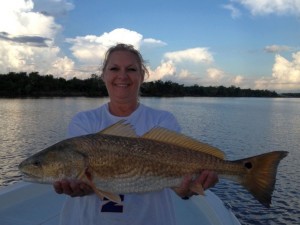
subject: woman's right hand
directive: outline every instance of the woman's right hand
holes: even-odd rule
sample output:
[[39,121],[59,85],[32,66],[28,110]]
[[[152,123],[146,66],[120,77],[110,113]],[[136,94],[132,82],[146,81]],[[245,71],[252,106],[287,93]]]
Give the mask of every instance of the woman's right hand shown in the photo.
[[72,197],[78,197],[88,195],[92,193],[93,193],[93,191],[91,187],[87,184],[81,181],[77,180],[71,180],[63,179],[65,180],[57,181],[53,184],[53,186],[55,191],[59,194],[64,194],[68,195]]

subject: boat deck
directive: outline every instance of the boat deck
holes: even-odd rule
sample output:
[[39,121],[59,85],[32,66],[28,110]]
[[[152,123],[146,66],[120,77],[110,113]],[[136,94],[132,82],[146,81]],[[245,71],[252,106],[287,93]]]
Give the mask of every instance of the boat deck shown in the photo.
[[50,185],[32,184],[20,182],[11,186],[1,189],[0,196],[0,224],[3,225],[57,225],[62,204],[66,196],[56,194],[53,189]]
[[[51,185],[37,184],[22,182],[0,189],[0,225],[57,225],[59,221],[59,218],[62,205],[65,199],[65,195],[59,195],[55,193]],[[172,196],[175,208],[176,221],[178,225],[198,225],[201,220],[201,224],[212,225],[240,225],[240,223],[231,211],[232,210],[226,208],[223,203],[216,195],[209,191],[206,191],[205,197],[201,196],[195,196],[185,201],[181,199],[173,192]]]

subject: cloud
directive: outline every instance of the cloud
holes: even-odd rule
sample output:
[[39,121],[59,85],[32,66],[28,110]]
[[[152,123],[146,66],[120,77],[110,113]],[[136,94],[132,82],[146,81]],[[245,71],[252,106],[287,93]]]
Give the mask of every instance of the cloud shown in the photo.
[[268,89],[282,91],[282,92],[289,91],[300,91],[300,50],[299,52],[293,53],[292,56],[292,60],[290,61],[282,56],[278,54],[275,57],[275,62],[273,66],[272,73],[272,78],[264,77],[256,81],[256,88],[263,89]]
[[207,48],[203,48],[197,47],[199,48],[193,48],[179,51],[169,52],[165,53],[161,62],[159,66],[153,70],[150,68],[148,68],[150,75],[149,79],[146,81],[160,80],[158,79],[165,80],[171,80],[174,82],[185,84],[194,84],[199,83],[200,76],[193,73],[188,70],[186,65],[193,65],[197,67],[204,65],[208,65],[214,61],[213,57]]
[[214,68],[208,68],[207,70],[207,74],[208,78],[214,81],[220,81],[224,76],[224,72],[221,70]]
[[0,1],[0,31],[8,34],[18,36],[16,35],[21,35],[38,36],[46,38],[51,38],[57,34],[60,31],[61,27],[60,25],[56,24],[53,17],[46,16],[40,13],[33,12],[34,3],[30,0],[18,0],[16,1]]
[[214,60],[212,55],[207,48],[193,48],[189,49],[178,51],[171,52],[165,53],[164,58],[171,60],[178,63],[185,61],[188,61],[196,63],[212,63],[213,61]]
[[72,58],[66,56],[55,41],[62,30],[61,25],[55,22],[55,17],[63,15],[74,8],[73,4],[65,0],[17,0],[15,1],[0,2],[0,52],[1,56],[0,65],[0,73],[6,73],[12,71],[23,71],[28,72],[37,71],[43,74],[51,74],[55,76],[62,76],[66,78],[71,78],[75,76],[81,78],[89,77],[91,73],[97,73],[105,52],[111,46],[121,42],[123,43],[132,44],[135,48],[140,49],[141,45],[150,47],[154,47],[166,45],[164,42],[153,38],[148,38],[144,39],[141,33],[123,28],[118,28],[98,36],[92,35],[81,36],[65,39],[71,46]]
[[212,67],[206,70],[206,73],[202,80],[202,85],[209,86],[221,86],[221,85],[226,87],[233,86],[238,86],[242,88],[249,88],[249,84],[251,87],[251,84],[245,80],[244,76],[240,75],[235,75],[227,73],[221,69]]
[[72,45],[70,49],[71,49],[72,53],[80,63],[100,64],[101,60],[105,53],[108,48],[118,43],[132,44],[135,48],[139,49],[143,39],[142,35],[134,31],[129,30],[124,28],[117,28],[110,32],[106,32],[99,36],[93,35],[82,36],[74,38],[69,38],[65,40]]
[[150,47],[159,47],[167,45],[166,43],[160,40],[158,40],[151,38],[147,38],[143,39],[142,45]]
[[51,39],[43,37],[38,36],[22,35],[15,36],[11,35],[6,32],[0,32],[0,41],[1,39],[3,40],[17,43],[22,44],[39,47],[46,47],[48,46],[47,42],[51,41]]
[[232,80],[232,84],[234,85],[241,86],[244,84],[245,80],[245,78],[243,77],[244,76],[239,75],[235,76]]
[[79,63],[83,64],[92,65],[100,65],[105,53],[108,49],[110,47],[118,43],[122,43],[129,44],[133,45],[138,51],[142,46],[151,47],[161,47],[167,44],[163,41],[152,38],[143,38],[143,35],[135,31],[130,30],[125,28],[117,28],[109,32],[105,32],[99,36],[93,35],[80,36],[73,38],[67,38],[66,41],[71,45],[70,49],[73,55]]
[[177,71],[176,65],[170,60],[166,61],[162,61],[161,63],[156,69],[152,70],[150,69],[152,68],[148,68],[149,73],[149,77],[146,81],[162,80],[169,79],[166,77],[174,76],[176,73],[176,69]]
[[290,51],[292,48],[288,46],[282,45],[269,45],[271,46],[266,46],[264,49],[265,52],[270,53],[277,53],[285,51]]
[[34,6],[33,11],[42,13],[42,14],[56,17],[59,16],[65,15],[70,11],[74,9],[74,4],[66,0],[33,0],[34,2]]
[[[64,56],[60,48],[56,45],[54,41],[56,37],[61,31],[61,26],[55,22],[54,17],[37,12],[34,11],[34,2],[30,0],[18,0],[14,1],[0,1],[0,53],[1,57],[0,62],[0,73],[6,73],[12,71],[17,72],[21,71],[28,72],[37,71],[43,74],[52,74],[58,76],[69,76],[72,70],[74,71],[74,63],[68,57]],[[64,67],[68,71],[63,71]],[[56,1],[59,2],[66,2],[64,1]]]
[[242,5],[250,11],[252,15],[265,15],[269,14],[286,15],[292,15],[299,16],[300,10],[300,0],[275,0],[277,1],[271,0],[233,0],[230,2],[238,3]]
[[241,16],[241,12],[240,11],[237,7],[232,4],[225,4],[221,6],[224,7],[222,8],[229,10],[231,12],[231,16],[233,19],[238,18]]
[[[160,65],[156,69],[152,70],[149,68],[150,73],[150,77],[148,81],[156,80],[160,79],[165,81],[167,80],[171,80],[178,83],[186,85],[192,85],[196,84],[204,86],[221,86],[219,85],[228,86],[238,86],[244,88],[248,88],[252,85],[241,75],[233,75],[227,73],[221,69],[214,67],[206,67],[211,65],[210,63],[214,61],[214,60],[210,52],[205,48],[196,48],[179,51],[166,53]],[[193,64],[198,65],[194,71],[189,68],[185,68],[179,63],[184,62],[186,63],[183,65],[189,64]],[[199,67],[199,63],[203,67]]]

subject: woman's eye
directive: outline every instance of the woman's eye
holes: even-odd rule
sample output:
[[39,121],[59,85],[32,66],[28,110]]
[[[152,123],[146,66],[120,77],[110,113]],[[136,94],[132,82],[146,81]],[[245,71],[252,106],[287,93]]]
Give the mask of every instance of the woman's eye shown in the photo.
[[117,67],[113,67],[109,69],[112,71],[117,71],[119,69]]
[[128,68],[129,71],[138,71],[134,68]]

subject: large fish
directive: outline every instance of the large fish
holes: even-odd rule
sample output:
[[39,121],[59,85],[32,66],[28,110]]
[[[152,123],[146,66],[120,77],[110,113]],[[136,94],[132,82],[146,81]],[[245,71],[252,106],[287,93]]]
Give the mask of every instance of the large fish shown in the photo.
[[224,160],[224,153],[218,149],[181,134],[159,127],[155,127],[139,138],[130,124],[121,121],[98,133],[85,135],[64,140],[53,145],[33,155],[22,162],[19,167],[26,181],[46,183],[51,183],[63,179],[78,179],[88,183],[101,198],[106,197],[115,202],[119,202],[120,198],[118,194],[150,192],[170,187],[175,188],[179,186],[186,175],[196,176],[204,170],[213,170],[221,177],[228,178],[238,182],[243,186],[261,203],[267,207],[270,206],[272,194],[275,185],[277,168],[279,163],[288,153],[284,151],[275,151],[235,161]]

